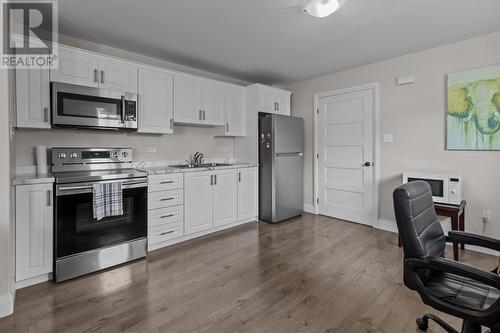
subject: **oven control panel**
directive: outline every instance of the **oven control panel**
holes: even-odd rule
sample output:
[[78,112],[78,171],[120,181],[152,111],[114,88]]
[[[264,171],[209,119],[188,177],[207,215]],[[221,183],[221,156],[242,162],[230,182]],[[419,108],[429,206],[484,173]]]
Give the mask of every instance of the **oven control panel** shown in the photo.
[[52,164],[83,164],[106,163],[115,163],[132,162],[132,148],[52,148]]

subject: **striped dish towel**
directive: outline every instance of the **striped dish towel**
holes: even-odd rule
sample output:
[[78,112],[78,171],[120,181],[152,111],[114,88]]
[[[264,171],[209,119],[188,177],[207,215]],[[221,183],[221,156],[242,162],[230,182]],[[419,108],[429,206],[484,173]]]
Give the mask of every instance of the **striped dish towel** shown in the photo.
[[122,182],[111,182],[109,183],[99,183],[93,184],[93,217],[98,220],[100,220],[105,217],[123,215]]

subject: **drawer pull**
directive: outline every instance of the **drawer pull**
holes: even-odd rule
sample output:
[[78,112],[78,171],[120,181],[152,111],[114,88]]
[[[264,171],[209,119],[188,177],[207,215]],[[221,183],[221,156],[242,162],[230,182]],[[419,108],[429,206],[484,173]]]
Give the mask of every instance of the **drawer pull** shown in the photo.
[[159,183],[161,184],[170,184],[175,182],[172,180],[168,181],[163,181]]
[[172,200],[175,198],[171,197],[169,198],[161,198],[160,201],[165,201]]
[[174,232],[174,230],[169,231],[160,233],[161,236],[164,235],[170,234]]
[[160,216],[161,219],[166,218],[168,218],[174,216],[174,214],[170,214],[166,215]]

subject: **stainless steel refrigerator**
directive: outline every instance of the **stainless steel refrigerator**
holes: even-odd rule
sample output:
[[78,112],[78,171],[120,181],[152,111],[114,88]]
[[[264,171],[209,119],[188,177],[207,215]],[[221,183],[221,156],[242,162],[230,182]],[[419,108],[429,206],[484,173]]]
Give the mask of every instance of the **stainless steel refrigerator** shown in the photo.
[[259,218],[264,221],[275,223],[302,214],[303,208],[303,184],[304,144],[304,126],[302,118],[277,115],[261,114],[259,120]]

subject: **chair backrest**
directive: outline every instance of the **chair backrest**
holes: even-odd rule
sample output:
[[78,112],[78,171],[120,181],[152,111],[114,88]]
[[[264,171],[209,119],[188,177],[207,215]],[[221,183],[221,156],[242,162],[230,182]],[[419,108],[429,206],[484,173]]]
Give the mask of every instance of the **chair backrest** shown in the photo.
[[393,193],[394,207],[399,234],[402,244],[405,258],[443,257],[446,244],[446,239],[443,230],[435,212],[433,202],[431,189],[428,183],[421,181],[414,181],[402,185],[395,189]]

